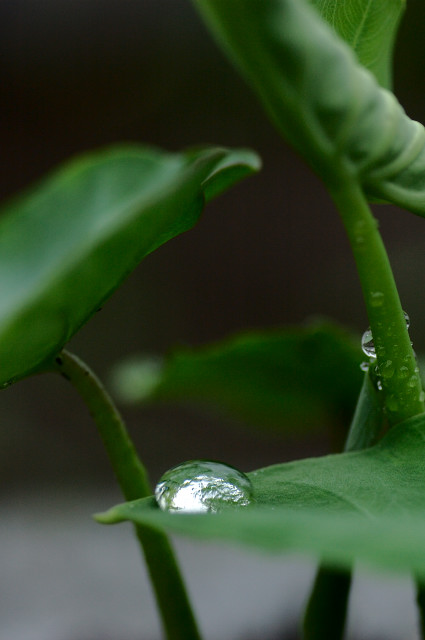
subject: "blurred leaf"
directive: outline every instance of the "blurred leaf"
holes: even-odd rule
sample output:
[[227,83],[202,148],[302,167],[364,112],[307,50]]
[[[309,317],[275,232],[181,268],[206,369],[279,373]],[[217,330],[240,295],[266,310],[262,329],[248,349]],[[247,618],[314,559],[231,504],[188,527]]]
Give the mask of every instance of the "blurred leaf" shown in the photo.
[[259,332],[247,332],[218,343],[201,348],[176,350],[164,362],[148,359],[132,360],[122,364],[116,371],[114,385],[121,399],[132,402],[191,402],[217,408],[256,426],[283,428],[294,431],[304,427],[310,430],[337,420],[347,423],[352,415],[362,380],[362,374],[359,367],[362,357],[360,341],[338,327],[322,323],[306,328],[289,328]]
[[249,545],[265,551],[298,551],[315,555],[336,566],[349,567],[357,561],[377,567],[405,572],[410,571],[421,578],[425,578],[425,464],[425,415],[418,416],[396,426],[374,447],[366,450],[298,461],[265,468],[248,474],[252,481],[257,500],[255,505],[215,514],[173,514],[160,512],[152,497],[116,506],[96,518],[103,523],[114,523],[126,520],[193,537],[213,540],[220,539],[243,545]]
[[391,89],[392,81],[392,57],[397,28],[405,7],[405,0],[342,0],[309,0],[317,8],[323,18],[331,25],[341,38],[347,42],[355,52],[359,61],[374,74],[381,86]]
[[165,242],[193,226],[201,214],[206,196],[217,195],[235,181],[259,168],[259,158],[252,152],[209,148],[180,154],[164,152],[150,148],[130,146],[89,154],[66,165],[29,193],[11,202],[3,213],[0,223],[0,385],[5,385],[31,373],[56,353],[105,301],[144,257]]
[[[352,50],[306,0],[194,0],[220,44],[259,96],[269,116],[283,136],[298,150],[331,190],[336,191],[343,182],[356,180],[363,187],[369,199],[390,202],[425,216],[425,128],[408,117],[393,94],[378,85],[373,75],[359,63]],[[387,1],[385,11],[390,14],[393,5]],[[382,0],[374,0],[373,4],[382,7]]]

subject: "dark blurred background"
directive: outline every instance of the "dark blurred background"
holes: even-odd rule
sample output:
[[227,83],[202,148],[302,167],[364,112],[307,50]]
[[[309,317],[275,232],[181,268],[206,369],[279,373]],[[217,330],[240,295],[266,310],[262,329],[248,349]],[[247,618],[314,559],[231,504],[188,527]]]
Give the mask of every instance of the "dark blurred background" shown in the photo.
[[[188,0],[1,0],[0,5],[0,194],[4,199],[34,181],[61,162],[83,151],[122,141],[136,141],[175,150],[200,143],[253,147],[264,160],[264,170],[209,205],[197,228],[172,241],[147,258],[107,304],[74,339],[70,347],[106,379],[113,365],[131,353],[163,354],[176,345],[197,345],[217,340],[243,328],[263,328],[303,322],[311,316],[328,316],[360,333],[368,326],[351,252],[336,212],[320,182],[273,130],[254,97],[216,47]],[[0,463],[3,495],[21,495],[25,488],[43,487],[60,493],[63,486],[102,492],[114,482],[88,413],[65,382],[52,376],[22,382],[0,394]],[[123,408],[131,430],[154,480],[167,468],[185,459],[203,457],[222,459],[246,470],[298,456],[301,450],[308,455],[327,451],[327,434],[298,438],[243,429],[241,425],[191,409],[167,408],[138,410]],[[391,259],[404,306],[411,319],[411,334],[417,352],[425,350],[424,253],[425,225],[421,219],[386,205],[375,209]],[[425,4],[419,0],[410,0],[396,49],[395,92],[411,117],[425,122],[424,42],[421,26],[425,24]]]

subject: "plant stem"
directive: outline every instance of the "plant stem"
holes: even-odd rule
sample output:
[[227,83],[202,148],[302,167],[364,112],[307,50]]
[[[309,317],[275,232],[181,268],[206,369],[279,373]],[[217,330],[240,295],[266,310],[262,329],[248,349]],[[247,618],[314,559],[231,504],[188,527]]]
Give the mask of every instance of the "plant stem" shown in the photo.
[[[138,456],[121,417],[113,402],[100,381],[78,357],[64,350],[55,360],[53,369],[71,382],[87,406],[96,424],[115,474],[126,500],[130,500],[150,496],[151,492],[146,471]],[[171,545],[165,535],[147,527],[135,526],[136,532],[142,548],[155,592],[167,640],[200,640],[200,636],[186,591]]]
[[[314,585],[305,611],[303,625],[303,640],[341,640],[344,635],[348,602],[352,579],[352,572],[348,570],[333,569],[324,564],[318,568]],[[383,414],[380,393],[375,388],[368,371],[365,375],[356,408],[344,447],[345,452],[356,451],[372,446],[377,440],[383,425]]]
[[341,640],[344,633],[349,593],[351,585],[351,573],[347,571],[334,569],[323,565],[318,568],[315,581],[305,614],[303,626],[303,640]]
[[[425,411],[421,382],[398,293],[386,251],[377,227],[377,223],[358,184],[350,179],[342,179],[337,186],[330,190],[346,229],[355,259],[372,332],[376,352],[378,369],[382,386],[382,401],[367,373],[364,382],[345,446],[345,451],[359,450],[374,443],[383,424],[383,405],[386,411],[388,421],[391,426]],[[321,640],[327,638],[339,640],[343,637],[352,572],[334,570],[322,565],[318,571],[312,593],[307,606],[303,627],[305,640]],[[424,601],[420,590],[418,598],[419,605]]]
[[425,585],[419,581],[417,582],[416,599],[417,604],[419,611],[421,639],[425,639]]
[[345,443],[344,452],[359,451],[374,445],[377,441],[385,423],[381,394],[375,387],[371,379],[369,370],[365,375],[355,410]]
[[377,227],[377,223],[356,180],[345,178],[340,181],[337,187],[332,187],[330,191],[345,226],[354,256],[366,305],[376,352],[378,369],[381,380],[385,407],[390,426],[424,412],[425,408],[422,387],[415,357],[410,341],[398,293],[386,251]]

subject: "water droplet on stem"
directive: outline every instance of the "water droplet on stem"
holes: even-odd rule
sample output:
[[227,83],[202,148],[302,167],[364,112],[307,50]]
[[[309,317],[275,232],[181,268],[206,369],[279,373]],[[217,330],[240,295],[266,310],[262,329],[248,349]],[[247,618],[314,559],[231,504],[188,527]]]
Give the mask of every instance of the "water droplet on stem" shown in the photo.
[[376,353],[371,330],[367,329],[364,333],[362,337],[361,346],[364,354],[370,358],[375,359],[376,357]]
[[[370,326],[364,333],[361,340],[361,347],[365,355],[372,359],[376,359],[376,351]],[[403,311],[407,329],[409,329],[410,325],[410,319],[407,313]],[[372,293],[372,297],[377,295],[381,292],[375,292],[377,293]],[[374,307],[379,305],[371,303]]]

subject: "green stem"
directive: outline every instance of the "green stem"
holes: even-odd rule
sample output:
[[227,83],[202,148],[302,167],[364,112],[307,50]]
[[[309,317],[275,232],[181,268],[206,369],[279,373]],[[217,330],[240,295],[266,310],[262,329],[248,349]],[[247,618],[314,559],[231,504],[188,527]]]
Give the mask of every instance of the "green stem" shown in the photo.
[[[366,375],[345,447],[345,451],[354,451],[370,446],[378,437],[383,424],[383,405],[386,411],[389,424],[393,425],[425,411],[421,381],[394,278],[385,248],[372,213],[357,182],[349,179],[341,179],[337,186],[330,190],[345,226],[355,259],[375,345],[378,369],[382,386],[382,392],[377,392],[368,374]],[[305,640],[321,640],[327,638],[339,640],[343,637],[352,572],[337,571],[322,565],[318,571],[312,593],[307,606],[303,627]],[[418,602],[423,605],[424,599],[419,591]]]
[[[340,570],[331,568],[324,564],[320,566],[317,572],[315,582],[305,611],[303,625],[303,640],[341,640],[344,635],[349,596],[352,579],[351,571]],[[375,387],[368,371],[365,375],[356,408],[350,427],[344,448],[345,452],[356,451],[371,446],[377,441],[383,425],[383,414],[380,394]]]
[[377,441],[385,423],[381,394],[375,387],[369,371],[365,375],[353,418],[349,429],[344,448],[344,452],[359,451],[374,445]]
[[416,600],[419,611],[419,618],[421,638],[425,640],[425,586],[422,582],[417,582]]
[[[95,374],[79,359],[64,350],[56,359],[52,369],[71,382],[87,406],[96,424],[115,474],[126,500],[131,500],[152,495],[147,477],[147,473],[138,456],[120,415],[112,400]],[[155,592],[165,631],[168,640],[200,640],[200,636],[186,591],[171,545],[164,534],[142,526],[135,526],[136,532],[142,548]]]
[[345,178],[340,181],[338,187],[331,188],[331,194],[338,209],[347,232],[354,256],[366,305],[376,351],[378,369],[382,383],[384,402],[390,426],[424,412],[425,408],[421,382],[398,293],[386,251],[375,220],[358,183],[353,179]]
[[351,584],[351,575],[349,571],[338,570],[322,565],[318,570],[312,592],[306,610],[303,626],[303,640],[342,640],[344,633],[348,601]]

